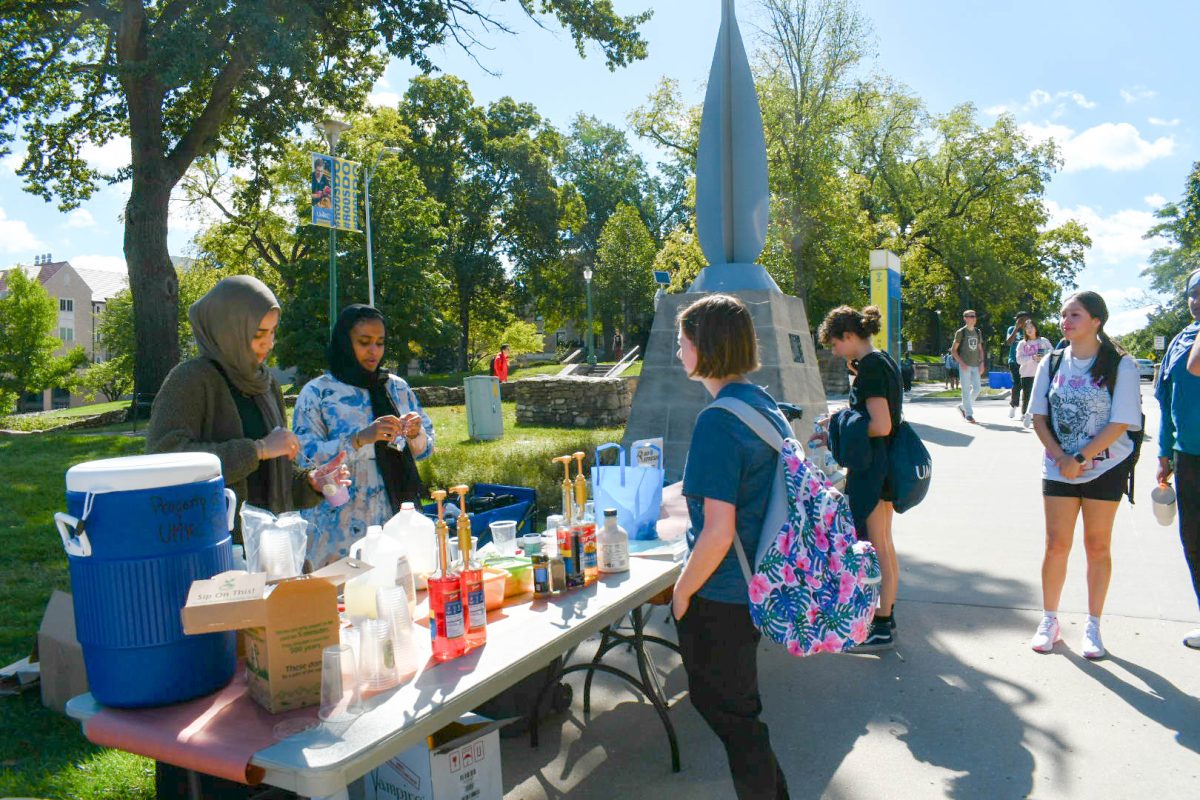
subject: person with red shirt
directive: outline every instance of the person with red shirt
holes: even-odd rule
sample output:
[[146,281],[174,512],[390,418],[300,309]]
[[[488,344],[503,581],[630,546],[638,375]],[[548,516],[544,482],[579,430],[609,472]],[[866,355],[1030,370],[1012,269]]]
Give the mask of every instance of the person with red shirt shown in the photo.
[[491,374],[497,377],[501,383],[507,382],[509,370],[509,344],[502,344],[499,353],[491,360]]

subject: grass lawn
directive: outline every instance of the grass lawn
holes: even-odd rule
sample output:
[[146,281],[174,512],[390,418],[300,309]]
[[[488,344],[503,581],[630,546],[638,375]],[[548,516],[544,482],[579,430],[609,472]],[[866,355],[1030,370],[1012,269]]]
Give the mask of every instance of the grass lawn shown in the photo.
[[[0,603],[6,612],[0,620],[0,664],[7,664],[29,654],[46,601],[54,588],[69,590],[66,558],[52,521],[53,513],[65,508],[63,475],[68,467],[83,461],[143,453],[144,443],[140,437],[99,433],[62,432],[27,436],[0,437],[0,485],[6,486],[5,501],[0,504],[0,531],[8,556],[0,562]],[[153,764],[146,759],[92,746],[83,738],[79,725],[41,707],[36,691],[17,697],[0,698],[0,797],[103,798],[153,798]],[[535,487],[539,493],[539,517],[558,510],[561,467],[551,462],[552,457],[582,449],[590,455],[597,444],[621,439],[623,428],[569,429],[518,427],[515,423],[515,403],[502,405],[506,436],[495,442],[469,441],[464,407],[428,408],[437,436],[437,450],[431,458],[420,463],[422,478],[432,487],[481,482]],[[128,431],[128,422],[117,429]]]
[[[950,389],[929,393],[922,396],[925,398],[941,398],[956,399],[961,397],[961,389]],[[986,398],[991,397],[1001,397],[1010,390],[1005,389],[994,389],[989,387],[982,390],[980,397]]]
[[40,413],[0,416],[0,429],[28,431],[47,430],[81,417],[93,416],[129,407],[131,401],[125,400],[112,401]]

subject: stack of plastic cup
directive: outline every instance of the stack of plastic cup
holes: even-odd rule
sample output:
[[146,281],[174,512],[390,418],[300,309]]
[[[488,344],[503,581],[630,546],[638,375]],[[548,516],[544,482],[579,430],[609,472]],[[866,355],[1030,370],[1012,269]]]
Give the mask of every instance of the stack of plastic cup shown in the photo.
[[296,576],[297,573],[290,534],[285,530],[273,528],[269,528],[261,531],[259,545],[259,563],[261,571],[265,572],[268,580],[277,580]]
[[379,619],[367,619],[363,621],[360,637],[360,678],[364,687],[369,690],[380,691],[396,686],[399,682],[396,668],[390,622]]
[[327,647],[323,651],[321,687],[321,703],[318,714],[321,720],[334,723],[348,721],[358,716],[361,712],[361,708],[356,660],[353,649],[348,645],[341,644]]
[[391,630],[393,653],[397,677],[400,682],[405,682],[417,672],[418,660],[413,634],[413,624],[407,597],[401,587],[381,587],[377,593],[378,614],[380,620],[387,622]]
[[517,547],[516,538],[517,523],[513,521],[496,521],[489,524],[494,545],[501,554],[508,555],[515,555]]
[[415,576],[408,555],[403,554],[397,557],[396,566],[396,585],[402,589],[406,595],[410,619],[415,616],[416,592]]

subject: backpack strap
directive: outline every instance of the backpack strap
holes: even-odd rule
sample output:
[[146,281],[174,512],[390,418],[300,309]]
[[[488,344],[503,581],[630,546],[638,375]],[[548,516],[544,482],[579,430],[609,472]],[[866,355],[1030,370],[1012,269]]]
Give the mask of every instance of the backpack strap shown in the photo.
[[[784,438],[775,427],[760,413],[747,403],[739,399],[727,397],[715,399],[705,408],[718,408],[731,414],[742,422],[762,440],[780,454],[784,446]],[[735,550],[747,584],[751,582],[754,573],[739,536],[735,530],[733,539]],[[773,485],[768,508],[763,521],[770,525],[770,520],[777,517],[779,509],[787,504],[786,491],[781,494]],[[782,483],[777,479],[774,484],[778,485]],[[782,469],[781,464],[776,470]]]
[[1061,443],[1055,431],[1053,417],[1053,408],[1049,397],[1054,378],[1060,368],[1068,344],[1066,340],[1062,340],[1052,351],[1049,357],[1048,374],[1046,388],[1047,412],[1047,428],[1052,438],[1061,448]]

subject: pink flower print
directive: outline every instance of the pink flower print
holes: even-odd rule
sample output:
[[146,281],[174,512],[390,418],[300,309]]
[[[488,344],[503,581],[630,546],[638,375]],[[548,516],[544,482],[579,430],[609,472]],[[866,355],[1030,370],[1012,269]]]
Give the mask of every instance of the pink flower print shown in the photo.
[[841,652],[845,640],[834,632],[830,632],[825,637],[822,643],[824,652]]
[[805,554],[798,557],[795,561],[795,568],[806,573],[811,571],[811,561],[808,556]]
[[769,593],[771,588],[769,580],[763,574],[754,574],[749,584],[749,597],[752,603],[760,605]]
[[806,579],[806,582],[810,589],[815,591],[820,589],[822,585],[821,581],[813,575],[809,575]]
[[842,571],[843,567],[841,560],[836,553],[830,556],[829,563],[829,567],[830,571],[837,573]]
[[799,640],[794,639],[787,642],[787,649],[789,653],[794,656],[800,656],[804,655],[803,648]]
[[835,552],[839,555],[843,555],[850,546],[849,539],[845,534],[840,534],[834,538],[834,546]]
[[795,452],[787,452],[784,457],[786,469],[793,474],[799,469],[801,461]]
[[828,538],[824,531],[818,530],[815,535],[814,542],[817,548],[821,552],[828,552],[830,547],[830,543]]
[[782,530],[776,542],[777,547],[785,556],[789,555],[793,547],[795,539],[794,532],[790,525],[785,525]]
[[814,655],[825,651],[824,641],[820,640],[815,640],[811,645],[808,651],[808,655]]
[[870,629],[870,625],[868,621],[864,619],[858,619],[851,624],[850,637],[855,643],[863,643],[869,634]]
[[782,579],[784,586],[795,586],[799,583],[799,579],[795,571],[791,565],[784,564],[781,570]]
[[854,591],[857,586],[857,581],[854,575],[848,572],[843,572],[840,578],[838,598],[838,603],[841,604],[848,602]]
[[810,605],[806,612],[806,617],[810,626],[816,624],[819,612],[815,606]]

